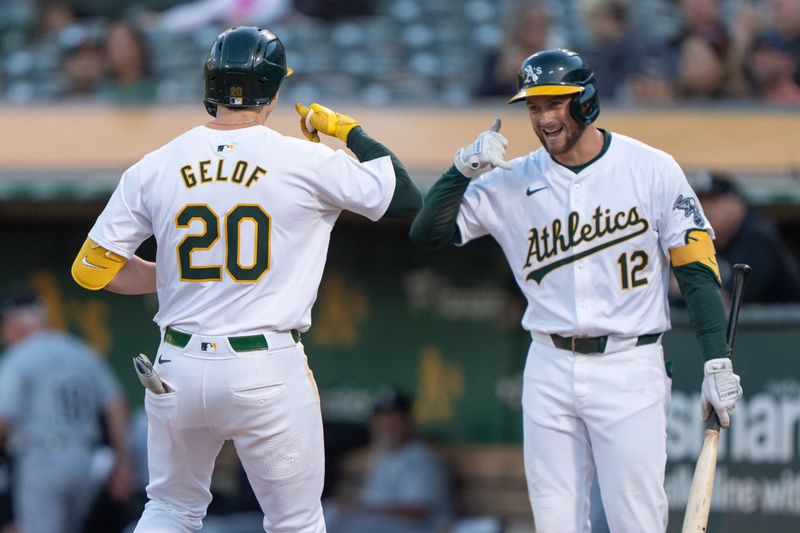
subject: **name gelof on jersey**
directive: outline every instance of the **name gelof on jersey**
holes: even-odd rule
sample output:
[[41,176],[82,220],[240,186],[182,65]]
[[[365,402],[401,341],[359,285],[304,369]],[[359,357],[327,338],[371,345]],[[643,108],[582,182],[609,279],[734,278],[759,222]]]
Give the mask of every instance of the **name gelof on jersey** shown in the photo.
[[218,159],[216,163],[216,168],[212,175],[211,166],[211,160],[199,161],[196,165],[196,173],[195,168],[192,164],[186,164],[180,168],[180,174],[184,184],[187,188],[191,188],[199,184],[215,182],[227,182],[242,185],[247,189],[260,178],[267,174],[267,170],[257,165],[250,171],[250,164],[246,161],[240,160],[235,163],[232,170],[228,176],[225,166],[226,159]]
[[612,215],[610,209],[605,209],[601,206],[596,206],[591,221],[581,225],[580,213],[573,211],[568,216],[565,229],[561,219],[555,219],[552,223],[541,228],[531,228],[529,232],[527,258],[523,268],[531,267],[533,258],[540,263],[567,251],[580,244],[635,226],[637,230],[616,239],[602,243],[597,246],[548,265],[529,274],[528,279],[534,279],[538,282],[549,272],[561,266],[643,233],[649,226],[646,220],[640,216],[635,206],[626,211],[620,211]]

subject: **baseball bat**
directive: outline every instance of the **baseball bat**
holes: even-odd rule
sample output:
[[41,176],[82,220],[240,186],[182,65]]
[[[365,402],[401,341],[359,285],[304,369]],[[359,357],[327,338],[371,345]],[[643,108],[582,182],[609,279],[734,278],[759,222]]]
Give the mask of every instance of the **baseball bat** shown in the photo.
[[[682,533],[706,533],[716,469],[720,431],[720,420],[713,410],[707,421],[703,445],[694,472],[688,498]],[[733,268],[734,273],[732,298],[727,328],[727,342],[728,356],[732,358],[732,353],[742,296],[744,281],[751,271],[751,267],[745,264],[735,264]]]

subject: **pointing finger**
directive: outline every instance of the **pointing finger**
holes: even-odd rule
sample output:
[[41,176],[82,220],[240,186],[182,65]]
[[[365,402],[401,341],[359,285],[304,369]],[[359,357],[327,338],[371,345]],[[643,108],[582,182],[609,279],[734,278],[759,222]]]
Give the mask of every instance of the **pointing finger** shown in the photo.
[[301,115],[303,117],[305,117],[309,110],[306,106],[301,103],[297,102],[294,106],[297,113]]
[[490,131],[499,132],[501,125],[501,119],[496,117],[490,128]]

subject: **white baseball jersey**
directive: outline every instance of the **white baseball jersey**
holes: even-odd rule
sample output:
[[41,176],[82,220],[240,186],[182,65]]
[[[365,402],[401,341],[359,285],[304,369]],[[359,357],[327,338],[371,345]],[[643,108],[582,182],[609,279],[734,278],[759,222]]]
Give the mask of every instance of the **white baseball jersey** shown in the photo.
[[611,141],[605,154],[577,174],[554,161],[544,148],[512,161],[511,171],[497,168],[472,181],[465,194],[457,219],[463,243],[490,233],[499,243],[528,302],[522,325],[529,331],[570,336],[618,335],[628,337],[666,331],[670,328],[667,294],[670,249],[686,245],[687,230],[702,229],[714,234],[702,212],[700,204],[680,168],[670,155],[623,135],[611,134]]
[[186,332],[213,335],[247,334],[264,330],[284,331],[310,328],[310,313],[322,275],[331,230],[341,210],[349,210],[376,221],[385,213],[394,192],[395,177],[389,156],[361,163],[340,150],[335,151],[323,145],[284,136],[264,126],[222,131],[199,125],[143,158],[124,173],[119,185],[88,236],[100,245],[129,259],[145,239],[154,234],[158,245],[156,262],[159,310],[154,320],[160,327],[173,326]]

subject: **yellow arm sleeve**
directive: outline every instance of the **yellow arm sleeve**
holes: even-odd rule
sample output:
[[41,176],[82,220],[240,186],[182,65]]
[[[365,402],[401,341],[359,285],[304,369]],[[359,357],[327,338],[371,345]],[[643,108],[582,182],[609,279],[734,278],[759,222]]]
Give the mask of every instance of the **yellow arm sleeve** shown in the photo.
[[686,265],[691,263],[698,262],[711,270],[719,283],[721,280],[715,254],[715,249],[710,235],[706,231],[698,230],[692,230],[688,232],[686,239],[688,244],[670,250],[671,263],[675,267]]
[[89,238],[87,238],[72,265],[71,274],[76,283],[82,287],[91,290],[98,290],[104,288],[117,274],[123,266],[127,263],[127,259],[113,252],[107,250]]

